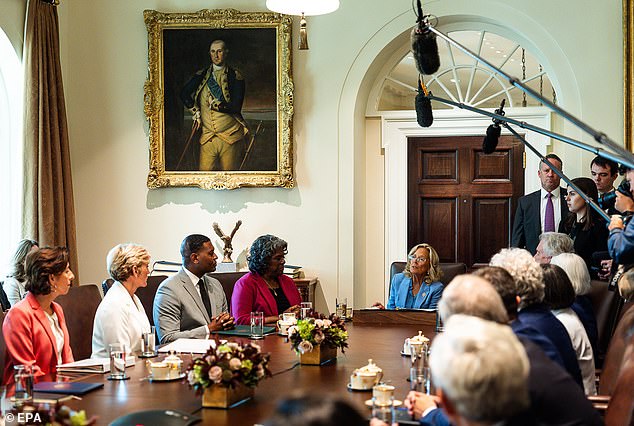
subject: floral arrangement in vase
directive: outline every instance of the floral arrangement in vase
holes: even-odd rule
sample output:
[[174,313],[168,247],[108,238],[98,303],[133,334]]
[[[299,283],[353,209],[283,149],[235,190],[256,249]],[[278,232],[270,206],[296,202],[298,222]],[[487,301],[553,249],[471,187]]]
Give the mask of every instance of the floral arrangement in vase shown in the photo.
[[224,342],[216,347],[212,346],[203,356],[192,361],[187,371],[187,381],[190,386],[195,389],[197,394],[203,393],[206,388],[216,385],[232,388],[242,385],[251,388],[255,388],[261,379],[272,376],[268,366],[270,355],[262,353],[260,348],[257,344],[247,343],[243,345],[235,342]]
[[348,336],[345,326],[344,319],[332,313],[329,317],[316,313],[305,319],[298,320],[296,325],[289,327],[288,332],[288,337],[291,343],[293,350],[300,354],[304,354],[313,350],[314,347],[320,345],[329,347],[333,349],[340,348],[343,353],[348,346],[347,340]]

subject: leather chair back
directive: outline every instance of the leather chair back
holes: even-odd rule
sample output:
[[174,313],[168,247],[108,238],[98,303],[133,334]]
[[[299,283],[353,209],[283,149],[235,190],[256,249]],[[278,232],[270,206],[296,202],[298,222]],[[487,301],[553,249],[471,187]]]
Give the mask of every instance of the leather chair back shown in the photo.
[[[467,266],[463,263],[440,263],[439,265],[442,271],[443,271],[443,275],[440,280],[445,286],[456,276],[467,272]],[[400,273],[404,270],[406,263],[407,262],[398,261],[391,263],[390,272],[390,282],[395,274]]]
[[634,301],[630,301],[623,306],[623,314],[618,323],[609,345],[605,359],[604,366],[600,376],[599,385],[599,395],[612,395],[623,364],[627,344],[634,339],[634,334],[631,332],[634,327]]
[[3,333],[2,334],[2,329],[3,323],[6,313],[4,312],[0,312],[0,371],[4,372],[6,357],[7,353],[7,349]]
[[111,278],[107,278],[102,282],[102,286],[103,296],[105,296],[107,292],[114,283],[114,280]]
[[608,426],[634,425],[634,336],[632,336],[625,350],[626,356],[624,360],[606,411],[605,418],[605,425]]
[[231,299],[235,283],[244,275],[248,272],[242,271],[244,272],[215,272],[208,275],[218,280],[221,284],[225,293],[225,294],[229,308],[231,305]]
[[11,306],[5,291],[3,290],[4,281],[0,281],[0,305],[2,309],[2,311],[6,311],[10,309]]
[[139,299],[144,307],[145,311],[150,323],[150,325],[154,326],[153,311],[153,305],[156,293],[159,286],[164,280],[168,278],[166,275],[153,275],[148,277],[147,282],[147,286],[138,288],[135,294]]
[[592,289],[588,296],[591,301],[597,324],[598,335],[597,342],[597,352],[594,356],[598,367],[602,366],[608,346],[616,325],[619,310],[622,300],[616,292],[608,290],[608,283],[604,281],[592,280],[591,285]]
[[69,292],[65,295],[58,297],[55,301],[60,304],[63,310],[69,334],[69,339],[74,358],[78,360],[89,358],[92,352],[92,337],[94,317],[98,306],[102,299],[100,290],[96,284],[87,284],[69,288]]

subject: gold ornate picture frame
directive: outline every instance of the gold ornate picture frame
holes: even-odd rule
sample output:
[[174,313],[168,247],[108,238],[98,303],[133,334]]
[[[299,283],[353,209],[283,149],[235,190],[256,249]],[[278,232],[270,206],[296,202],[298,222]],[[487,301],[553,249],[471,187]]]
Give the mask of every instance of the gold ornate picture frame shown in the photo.
[[625,149],[633,152],[634,132],[634,40],[631,38],[634,37],[634,0],[623,0],[623,42],[624,56],[623,60],[624,68],[624,135]]
[[206,189],[233,189],[241,187],[294,187],[292,147],[293,90],[291,55],[291,18],[276,13],[242,12],[232,9],[217,9],[186,13],[166,13],[150,10],[143,11],[148,35],[148,78],[145,84],[144,112],[149,122],[150,164],[147,184],[149,188],[194,186]]

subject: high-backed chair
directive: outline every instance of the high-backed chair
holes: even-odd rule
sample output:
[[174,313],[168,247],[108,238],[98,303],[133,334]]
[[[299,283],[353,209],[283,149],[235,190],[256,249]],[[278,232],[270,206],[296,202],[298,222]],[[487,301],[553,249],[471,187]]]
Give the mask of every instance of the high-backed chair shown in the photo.
[[69,288],[69,292],[65,295],[57,297],[55,301],[61,305],[63,310],[69,334],[70,346],[73,352],[73,356],[77,360],[89,358],[92,352],[92,333],[95,314],[98,306],[102,298],[97,284],[87,284]]
[[618,323],[609,345],[606,355],[603,369],[600,374],[598,391],[599,395],[612,395],[624,361],[624,356],[628,342],[634,341],[634,334],[631,332],[634,327],[634,300],[625,304],[623,308],[623,314]]
[[[467,266],[463,263],[440,263],[439,265],[442,271],[443,271],[443,275],[440,280],[445,286],[456,276],[467,272]],[[390,274],[390,283],[394,274],[401,273],[404,269],[407,262],[398,261],[391,263]]]
[[4,281],[0,281],[0,305],[2,309],[2,311],[7,311],[11,306],[5,291],[3,290]]
[[605,416],[605,425],[608,426],[634,425],[634,340],[632,340],[626,349],[626,354],[627,358],[624,361],[607,408]]
[[4,372],[5,363],[6,359],[6,354],[7,350],[6,345],[2,331],[3,322],[6,314],[5,312],[0,312],[0,371]]
[[221,284],[225,293],[227,300],[228,306],[231,307],[231,299],[235,283],[244,275],[248,272],[242,271],[244,272],[215,272],[208,275],[218,280]]
[[591,283],[591,291],[588,296],[592,304],[593,310],[596,318],[598,334],[597,343],[597,351],[594,355],[598,367],[602,366],[612,335],[615,329],[620,306],[622,300],[617,292],[608,290],[608,283],[604,281],[593,280]]
[[153,310],[153,304],[156,294],[157,290],[159,286],[167,277],[166,275],[153,275],[148,277],[147,282],[147,286],[138,288],[135,294],[137,295],[143,306],[148,317],[150,324],[154,327]]

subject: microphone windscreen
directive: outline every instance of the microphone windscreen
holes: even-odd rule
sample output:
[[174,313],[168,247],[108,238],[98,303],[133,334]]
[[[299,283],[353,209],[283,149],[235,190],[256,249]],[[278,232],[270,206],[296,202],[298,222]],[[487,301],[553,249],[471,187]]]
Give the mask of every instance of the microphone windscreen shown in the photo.
[[501,127],[492,124],[487,128],[486,135],[483,141],[482,147],[484,154],[490,154],[494,152],[498,144],[499,138],[501,134]]
[[424,95],[420,90],[415,99],[415,107],[417,118],[418,124],[422,127],[430,127],[433,122],[433,115],[432,111],[431,100]]
[[411,36],[411,44],[413,56],[418,70],[421,74],[428,75],[434,74],[439,69],[440,61],[438,50],[438,46],[435,34],[428,30],[426,31],[418,26],[415,26],[412,31]]

